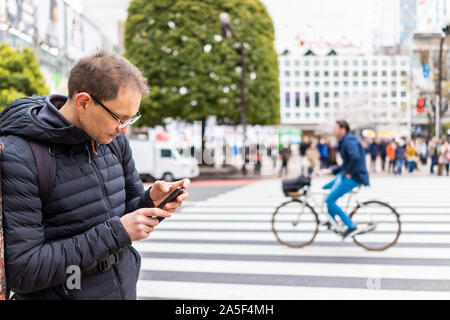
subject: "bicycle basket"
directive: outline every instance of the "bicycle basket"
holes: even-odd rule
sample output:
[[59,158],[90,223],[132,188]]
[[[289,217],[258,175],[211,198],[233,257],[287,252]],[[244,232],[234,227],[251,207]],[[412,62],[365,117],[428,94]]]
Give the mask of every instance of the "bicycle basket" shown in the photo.
[[311,178],[302,175],[295,179],[285,180],[282,181],[282,186],[283,192],[287,197],[289,192],[296,192],[303,188],[303,187],[308,186],[311,184]]

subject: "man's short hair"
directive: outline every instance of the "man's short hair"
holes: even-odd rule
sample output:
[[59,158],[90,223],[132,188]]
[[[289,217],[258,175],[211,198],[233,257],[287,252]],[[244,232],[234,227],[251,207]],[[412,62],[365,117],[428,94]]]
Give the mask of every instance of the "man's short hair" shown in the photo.
[[345,128],[345,129],[347,133],[350,132],[350,128],[348,122],[344,120],[339,120],[335,122],[337,123],[336,124],[341,128]]
[[68,89],[69,99],[79,92],[86,92],[93,95],[100,100],[112,100],[116,98],[120,88],[132,88],[138,90],[145,97],[149,92],[149,88],[147,80],[138,68],[125,58],[117,54],[101,50],[94,54],[83,58],[76,62],[70,72],[68,82]]

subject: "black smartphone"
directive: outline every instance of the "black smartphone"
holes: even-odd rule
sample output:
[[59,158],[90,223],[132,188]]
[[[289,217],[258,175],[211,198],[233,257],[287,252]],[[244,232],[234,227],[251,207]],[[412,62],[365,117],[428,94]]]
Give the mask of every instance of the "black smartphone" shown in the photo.
[[[183,187],[179,187],[177,188],[171,192],[171,194],[164,199],[158,206],[159,209],[162,209],[167,203],[175,201],[178,196],[184,192],[184,188]],[[160,222],[165,219],[164,217],[160,217],[158,216],[157,218],[159,221]]]

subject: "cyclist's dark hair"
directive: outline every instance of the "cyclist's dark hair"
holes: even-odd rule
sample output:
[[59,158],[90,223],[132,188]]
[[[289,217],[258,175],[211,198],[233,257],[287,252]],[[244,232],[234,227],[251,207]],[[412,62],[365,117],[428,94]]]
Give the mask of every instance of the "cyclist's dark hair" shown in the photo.
[[350,132],[350,128],[348,122],[344,120],[339,120],[335,122],[337,123],[336,124],[341,128],[345,128],[346,132],[346,133]]

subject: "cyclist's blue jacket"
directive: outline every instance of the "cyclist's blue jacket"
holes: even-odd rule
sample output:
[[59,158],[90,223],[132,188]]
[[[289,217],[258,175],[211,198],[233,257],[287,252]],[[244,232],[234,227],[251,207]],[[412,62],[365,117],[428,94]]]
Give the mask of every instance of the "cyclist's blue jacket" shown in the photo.
[[339,142],[338,148],[340,153],[343,160],[343,164],[333,170],[334,175],[339,173],[344,174],[349,173],[355,181],[365,186],[369,186],[369,177],[366,166],[365,151],[362,145],[355,135],[351,133],[347,133]]

